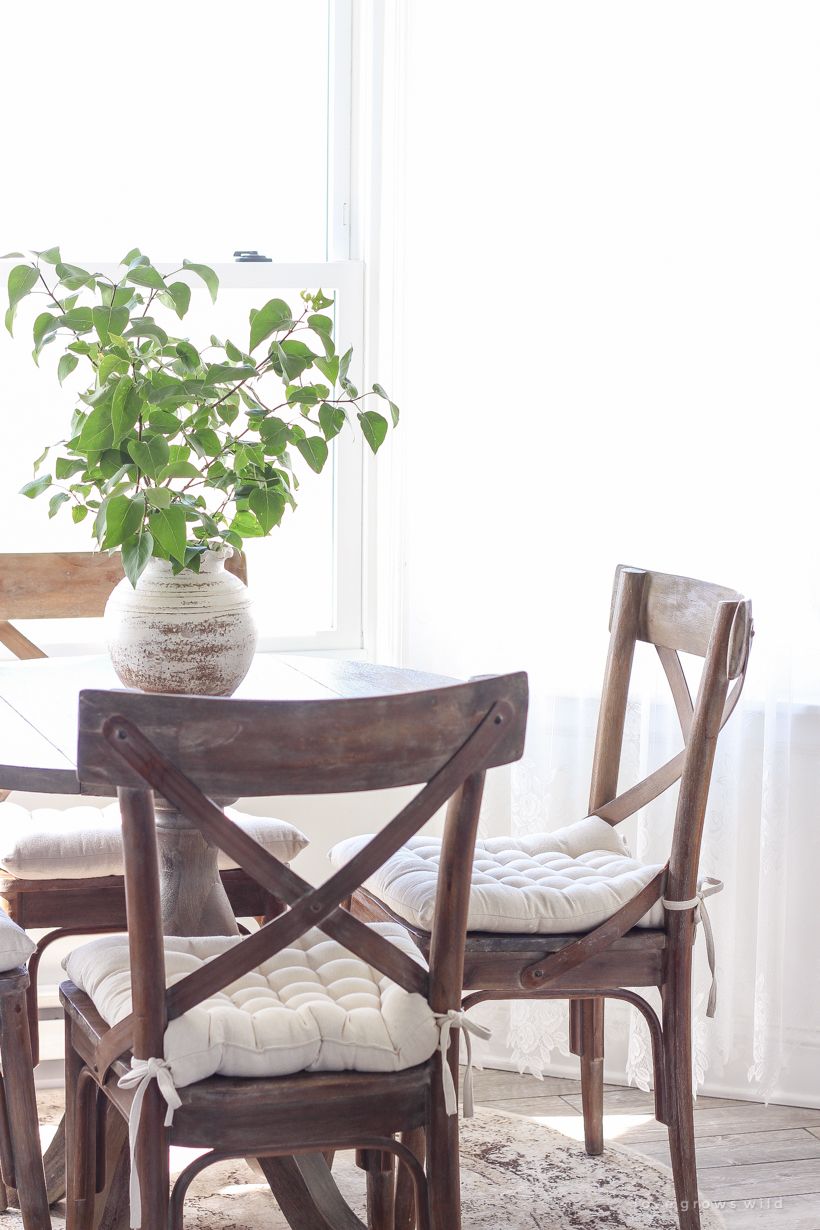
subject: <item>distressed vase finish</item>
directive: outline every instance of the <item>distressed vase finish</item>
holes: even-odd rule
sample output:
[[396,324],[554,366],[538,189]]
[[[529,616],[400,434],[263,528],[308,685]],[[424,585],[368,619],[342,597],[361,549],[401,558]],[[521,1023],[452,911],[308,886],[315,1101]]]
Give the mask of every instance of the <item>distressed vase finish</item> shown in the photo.
[[204,553],[199,575],[185,569],[174,577],[170,562],[152,557],[134,589],[128,579],[123,579],[112,592],[105,609],[104,626],[108,650],[117,676],[126,686],[152,692],[231,696],[250,669],[258,638],[250,594],[240,579],[224,569],[224,562],[233,549]]

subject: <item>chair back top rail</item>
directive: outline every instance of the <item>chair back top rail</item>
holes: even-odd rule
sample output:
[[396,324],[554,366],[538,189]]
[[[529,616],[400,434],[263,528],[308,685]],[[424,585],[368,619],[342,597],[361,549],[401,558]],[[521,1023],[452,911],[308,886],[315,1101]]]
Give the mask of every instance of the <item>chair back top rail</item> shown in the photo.
[[[0,557],[0,620],[19,619],[101,617],[110,593],[124,576],[120,555],[89,552],[68,552],[64,553],[3,553]],[[247,584],[247,566],[244,554],[237,554],[225,561],[225,567]]]
[[744,596],[736,590],[691,578],[619,565],[616,569],[613,587],[610,618],[610,628],[613,624],[622,572],[642,573],[643,580],[637,624],[637,639],[648,642],[660,647],[705,657],[708,648],[718,606],[723,601],[742,601]]
[[224,797],[338,793],[426,783],[451,759],[497,700],[508,700],[516,712],[486,767],[508,764],[523,755],[527,702],[527,676],[522,672],[419,692],[373,698],[290,701],[258,701],[97,690],[81,691],[79,712],[78,769],[83,783],[110,787],[145,787],[145,779],[113,752],[103,733],[107,721],[117,715],[129,719],[153,745],[208,796]]

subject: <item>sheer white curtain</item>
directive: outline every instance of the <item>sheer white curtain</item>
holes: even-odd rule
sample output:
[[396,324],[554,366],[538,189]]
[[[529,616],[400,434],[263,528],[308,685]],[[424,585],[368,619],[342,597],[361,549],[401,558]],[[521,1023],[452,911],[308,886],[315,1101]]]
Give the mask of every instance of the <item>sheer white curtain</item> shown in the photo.
[[[715,1021],[705,1020],[706,969],[698,940],[696,1072],[707,1091],[820,1105],[820,938],[815,920],[820,863],[820,583],[817,504],[820,160],[820,11],[815,4],[574,0],[440,6],[428,0],[373,2],[386,47],[377,84],[398,119],[381,136],[397,171],[377,202],[394,229],[372,272],[403,324],[404,351],[393,356],[402,389],[401,451],[379,464],[380,499],[393,518],[380,566],[402,580],[384,599],[404,664],[459,676],[518,668],[531,672],[532,716],[526,756],[507,781],[494,782],[485,815],[487,830],[520,833],[561,826],[585,815],[612,576],[617,562],[691,575],[738,588],[753,598],[758,633],[745,698],[720,739],[701,866],[727,883],[711,907],[718,947],[719,999]],[[515,1006],[496,1009],[495,1057],[534,1070],[567,1071],[565,1008]],[[675,717],[654,664],[638,671],[630,707],[622,784],[635,780],[680,746]],[[646,1041],[628,1009],[608,1008],[608,1078],[647,1081]],[[662,859],[670,838],[675,798],[655,802],[633,825],[629,840],[641,858]]]

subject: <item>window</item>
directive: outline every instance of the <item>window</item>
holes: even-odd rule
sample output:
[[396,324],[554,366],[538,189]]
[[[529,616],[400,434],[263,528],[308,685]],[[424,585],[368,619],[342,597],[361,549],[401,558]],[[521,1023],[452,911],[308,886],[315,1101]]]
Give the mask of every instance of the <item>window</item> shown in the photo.
[[[8,165],[17,167],[16,188],[0,204],[0,250],[60,246],[65,259],[111,275],[127,249],[138,244],[161,269],[178,269],[183,257],[208,263],[219,273],[220,293],[215,307],[198,286],[179,333],[195,338],[212,333],[240,338],[247,333],[248,309],[277,294],[288,300],[306,286],[335,292],[336,343],[354,347],[354,366],[362,361],[363,266],[349,261],[350,0],[242,0],[239,21],[226,28],[224,10],[216,6],[170,6],[147,0],[137,19],[102,0],[86,0],[68,9],[50,9],[50,37],[43,47],[36,13],[21,6],[5,16],[8,43],[37,48],[36,54],[15,56],[0,82],[0,100],[16,119],[5,150]],[[249,574],[256,596],[262,649],[355,650],[362,645],[362,443],[346,431],[334,442],[332,462],[318,478],[302,465],[297,509],[269,539],[248,542]],[[88,550],[92,546],[86,524],[75,527],[64,514],[48,522],[44,501],[30,503],[17,495],[42,447],[62,438],[75,394],[70,378],[60,390],[47,347],[36,370],[30,358],[30,312],[20,311],[13,341],[4,333],[0,342],[4,395],[4,449],[0,458],[0,502],[5,550]],[[68,633],[64,624],[31,631],[54,652],[99,643],[99,631],[87,620]],[[253,248],[272,259],[263,263],[236,263],[232,253]]]

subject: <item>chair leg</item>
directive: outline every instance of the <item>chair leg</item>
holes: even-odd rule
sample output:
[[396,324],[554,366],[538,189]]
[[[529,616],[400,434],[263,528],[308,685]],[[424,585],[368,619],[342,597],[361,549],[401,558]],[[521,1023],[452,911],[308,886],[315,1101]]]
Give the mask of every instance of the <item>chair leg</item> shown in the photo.
[[367,1175],[367,1222],[368,1230],[394,1230],[394,1154],[377,1149],[356,1149],[356,1163],[359,1168],[365,1170]]
[[[430,1117],[426,1132],[426,1145],[429,1217],[431,1230],[461,1230],[458,1115],[448,1116],[445,1110],[441,1071],[442,1057],[438,1050],[433,1057],[431,1077]],[[452,1030],[448,1059],[457,1089],[460,1030]]]
[[2,1057],[3,1077],[9,1120],[11,1126],[18,1196],[25,1230],[42,1230],[51,1226],[40,1142],[32,1062],[31,1043],[26,1006],[25,986],[21,976],[18,987],[0,990],[0,1053]]
[[[415,1230],[416,1224],[415,1201],[415,1191],[412,1178],[406,1166],[400,1164],[397,1169],[395,1200],[395,1230]],[[401,1133],[400,1141],[411,1150],[423,1165],[425,1157],[425,1136],[423,1127]]]
[[136,1163],[140,1181],[143,1230],[168,1230],[170,1188],[169,1157],[169,1129],[164,1126],[166,1107],[155,1082],[151,1082],[145,1093],[136,1150]]
[[[668,916],[669,952],[667,982],[663,989],[663,1027],[666,1088],[670,1148],[679,1219],[681,1230],[700,1230],[700,1222],[693,1112],[691,1032],[691,922],[679,912]],[[675,930],[685,928],[689,924],[689,934],[676,943]]]
[[604,998],[570,1000],[570,1050],[580,1056],[582,1096],[586,1153],[593,1156],[602,1154],[604,1150],[603,1133],[603,1070],[604,1048]]

